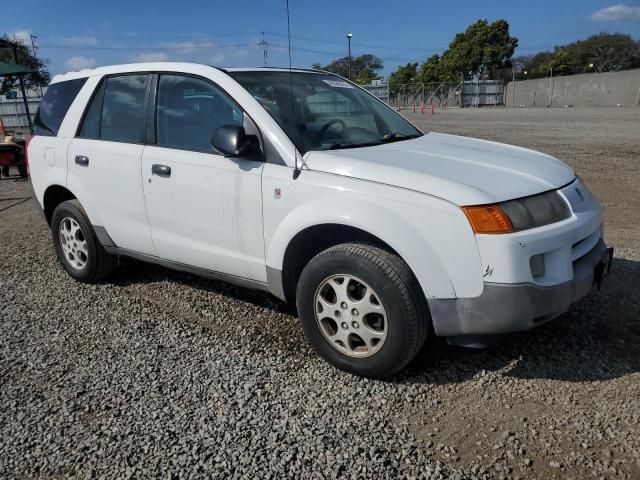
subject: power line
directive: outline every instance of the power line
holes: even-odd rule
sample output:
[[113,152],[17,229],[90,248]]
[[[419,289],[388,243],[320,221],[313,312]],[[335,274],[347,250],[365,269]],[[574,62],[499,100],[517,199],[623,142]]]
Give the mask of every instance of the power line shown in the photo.
[[[442,51],[447,47],[437,48],[425,48],[412,46],[390,45],[379,45],[363,43],[358,42],[358,46],[365,48],[371,48],[389,50],[411,50],[423,52],[426,51]],[[344,42],[333,40],[329,40],[324,38],[304,36],[292,36],[292,39],[308,42],[315,42],[325,44],[330,44],[342,46]],[[286,34],[275,32],[267,31],[267,34],[278,37],[286,37]]]
[[[282,50],[287,50],[288,46],[284,44],[272,43],[268,43],[264,40],[257,43],[214,44],[213,42],[200,44],[180,45],[170,45],[160,44],[153,46],[148,45],[144,46],[126,46],[122,45],[102,46],[93,45],[85,46],[59,45],[41,45],[40,48],[57,49],[82,49],[104,51],[108,51],[112,50],[117,51],[163,50],[186,51],[204,49],[241,48],[263,48],[263,60],[266,67],[266,61],[268,57],[268,53],[267,46]],[[322,55],[339,57],[344,56],[344,52],[291,46],[291,50],[295,51]],[[382,60],[406,62],[415,61],[415,58],[400,57],[392,56],[380,56]]]
[[[131,38],[132,39],[140,38],[151,39],[166,39],[187,38],[196,40],[205,38],[209,39],[213,37],[206,34],[174,34],[152,35],[133,33],[127,33],[120,35],[97,35],[89,34],[67,35],[59,35],[51,34],[39,35],[39,38],[44,38],[60,40],[68,40],[88,38],[99,40],[101,39],[106,40],[119,40]],[[213,38],[230,37],[252,36],[256,37],[260,35],[261,31],[256,31],[246,32],[242,32],[216,33]]]
[[253,43],[219,44],[211,43],[196,44],[170,45],[161,44],[154,46],[132,46],[114,45],[110,46],[84,45],[79,46],[59,44],[41,45],[40,48],[59,49],[74,49],[103,50],[181,50],[204,49],[226,48],[247,47],[258,47],[260,44]]

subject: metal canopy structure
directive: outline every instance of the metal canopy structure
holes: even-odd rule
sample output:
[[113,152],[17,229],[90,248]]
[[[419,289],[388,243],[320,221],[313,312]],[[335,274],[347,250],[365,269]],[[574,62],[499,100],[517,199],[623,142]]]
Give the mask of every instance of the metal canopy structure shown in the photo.
[[4,39],[0,39],[0,48],[8,48],[12,50],[14,59],[14,63],[0,62],[0,77],[7,76],[16,76],[18,77],[26,114],[28,121],[30,134],[33,134],[33,128],[23,78],[24,75],[33,73],[36,71],[29,67],[18,64],[17,44]]
[[0,77],[5,76],[9,76],[26,74],[35,73],[35,70],[26,66],[16,64],[12,63],[2,62],[0,60]]

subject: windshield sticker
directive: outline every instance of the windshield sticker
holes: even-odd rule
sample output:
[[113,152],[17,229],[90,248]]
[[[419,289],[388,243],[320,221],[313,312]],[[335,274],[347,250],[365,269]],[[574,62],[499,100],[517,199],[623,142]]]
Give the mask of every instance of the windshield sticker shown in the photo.
[[323,81],[329,85],[333,87],[340,88],[355,88],[350,84],[342,80],[328,80],[324,79]]

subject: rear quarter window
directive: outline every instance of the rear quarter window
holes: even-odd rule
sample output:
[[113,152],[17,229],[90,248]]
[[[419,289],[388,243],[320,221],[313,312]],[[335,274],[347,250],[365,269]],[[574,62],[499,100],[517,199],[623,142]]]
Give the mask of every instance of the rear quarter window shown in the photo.
[[70,106],[85,83],[88,78],[80,78],[56,83],[49,86],[45,95],[40,104],[34,123],[34,132],[36,135],[49,136],[57,136],[59,129]]

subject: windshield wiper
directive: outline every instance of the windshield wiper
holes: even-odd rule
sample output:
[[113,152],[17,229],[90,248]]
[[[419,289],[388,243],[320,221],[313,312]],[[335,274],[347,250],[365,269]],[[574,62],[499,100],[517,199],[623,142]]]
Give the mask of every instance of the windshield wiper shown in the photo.
[[391,142],[417,138],[421,136],[420,134],[405,134],[398,132],[390,132],[383,137],[380,141],[386,143],[391,143]]
[[352,143],[337,143],[330,146],[328,150],[346,149],[351,148],[355,148],[373,146],[379,145],[383,143],[383,141],[371,141],[373,142],[359,143],[358,144]]

